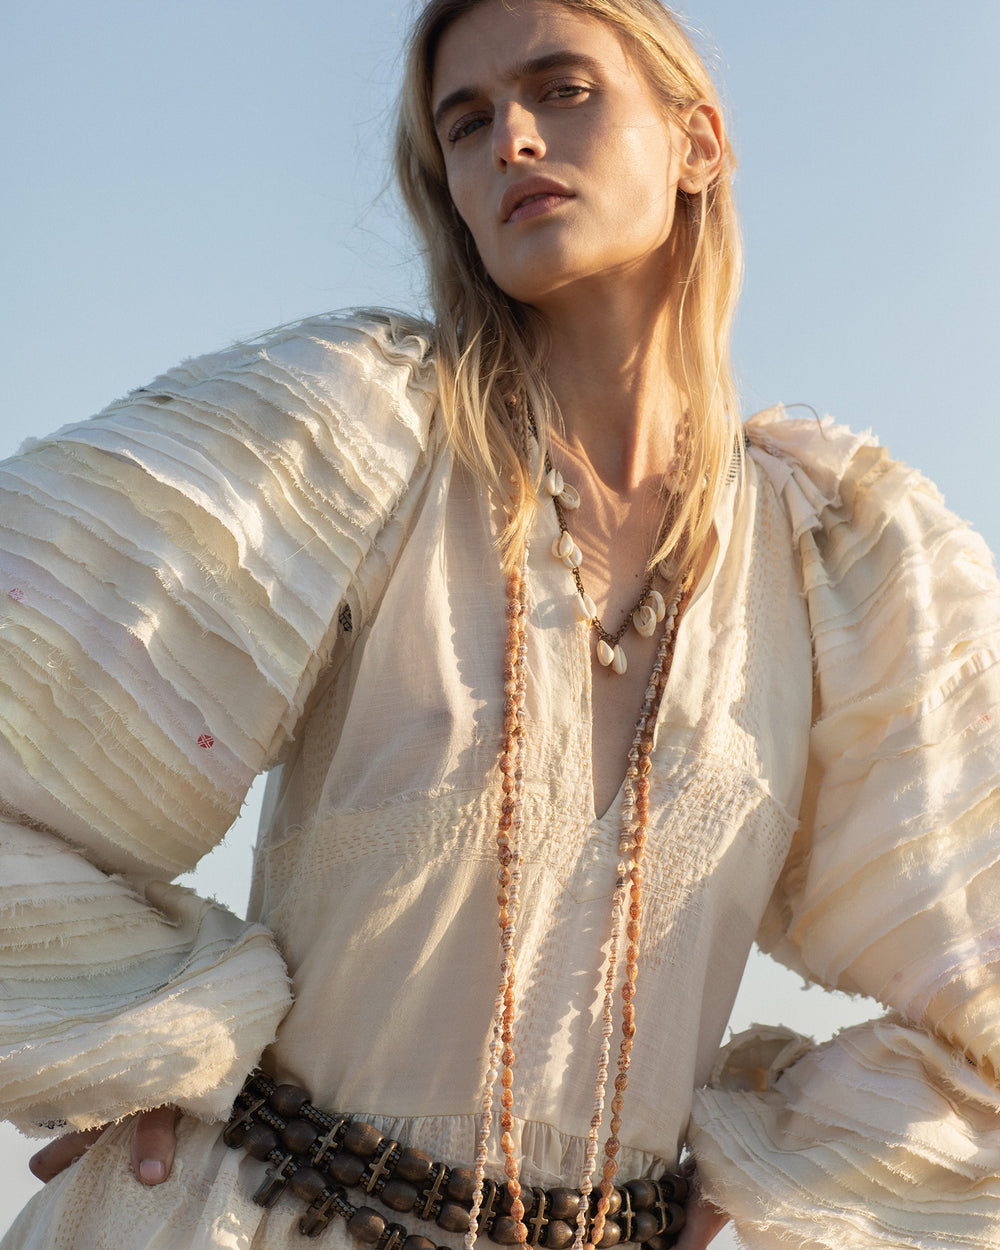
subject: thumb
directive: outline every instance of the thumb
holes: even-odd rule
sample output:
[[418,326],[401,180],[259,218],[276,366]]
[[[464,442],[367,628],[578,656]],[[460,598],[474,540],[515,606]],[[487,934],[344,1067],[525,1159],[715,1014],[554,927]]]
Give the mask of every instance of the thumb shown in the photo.
[[159,1185],[169,1177],[173,1164],[176,1145],[175,1127],[178,1114],[177,1109],[171,1106],[164,1106],[139,1113],[136,1119],[130,1154],[133,1173],[140,1182],[149,1185]]

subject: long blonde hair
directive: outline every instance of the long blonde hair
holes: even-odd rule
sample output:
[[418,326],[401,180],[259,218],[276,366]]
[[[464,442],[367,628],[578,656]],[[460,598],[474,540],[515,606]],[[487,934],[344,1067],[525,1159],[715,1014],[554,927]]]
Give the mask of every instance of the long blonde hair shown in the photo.
[[[486,272],[471,235],[452,203],[432,118],[432,77],[437,46],[446,28],[483,0],[430,0],[415,21],[409,41],[396,137],[395,164],[401,191],[425,246],[436,335],[442,413],[453,448],[486,487],[505,499],[513,482],[516,502],[500,541],[506,567],[518,561],[533,515],[538,485],[530,469],[518,428],[510,419],[511,401],[530,407],[543,451],[557,410],[545,374],[547,340],[539,316],[501,291]],[[722,170],[700,194],[679,192],[675,221],[680,295],[677,329],[689,415],[681,486],[675,490],[661,547],[651,556],[650,566],[662,560],[675,570],[696,566],[709,546],[716,501],[742,450],[738,432],[737,401],[729,354],[729,335],[741,280],[741,247],[731,184],[734,161],[727,142]],[[659,0],[551,0],[563,7],[592,16],[612,26],[670,115],[681,123],[684,109],[702,99],[719,108],[717,95],[707,70],[677,19]]]

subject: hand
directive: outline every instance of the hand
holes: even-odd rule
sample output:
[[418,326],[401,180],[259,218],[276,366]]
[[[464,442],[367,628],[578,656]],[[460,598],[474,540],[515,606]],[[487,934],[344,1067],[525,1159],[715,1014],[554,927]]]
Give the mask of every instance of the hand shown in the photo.
[[[164,1106],[140,1113],[136,1116],[131,1147],[131,1164],[134,1175],[142,1184],[153,1185],[161,1183],[170,1175],[176,1146],[175,1126],[178,1112],[174,1107]],[[84,1155],[109,1126],[105,1126],[69,1133],[49,1143],[29,1160],[29,1168],[37,1178],[47,1183]]]
[[686,1205],[686,1222],[674,1250],[704,1250],[729,1221],[728,1215],[704,1199],[695,1187]]

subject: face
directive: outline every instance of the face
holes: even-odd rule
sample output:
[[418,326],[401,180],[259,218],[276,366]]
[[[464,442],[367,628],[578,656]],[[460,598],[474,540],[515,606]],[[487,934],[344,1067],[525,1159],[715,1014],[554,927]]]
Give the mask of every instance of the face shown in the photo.
[[545,311],[557,309],[561,301],[600,297],[603,285],[624,283],[663,291],[670,277],[670,238],[679,181],[687,174],[690,143],[649,89],[640,70],[630,63],[614,30],[596,19],[545,0],[485,0],[446,29],[436,53],[432,89],[432,108],[453,202],[473,236],[484,265],[498,286],[515,299]]

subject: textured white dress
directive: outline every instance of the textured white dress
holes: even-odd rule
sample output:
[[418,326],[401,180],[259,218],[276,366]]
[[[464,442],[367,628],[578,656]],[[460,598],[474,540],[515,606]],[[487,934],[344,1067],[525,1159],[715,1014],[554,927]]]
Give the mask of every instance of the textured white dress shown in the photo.
[[[221,1144],[219,1123],[260,1052],[276,1074],[453,1164],[470,1162],[497,975],[495,858],[504,612],[491,506],[454,462],[435,421],[435,373],[419,330],[390,319],[318,320],[176,369],[89,421],[36,444],[0,470],[0,730],[2,797],[0,1107],[26,1132],[99,1123],[168,1101],[183,1108],[177,1164],[165,1185],[146,1189],[129,1176],[127,1121],[35,1197],[4,1242],[5,1250],[302,1246],[299,1201],[285,1195],[266,1213],[250,1200],[264,1167]],[[751,421],[747,479],[729,487],[717,517],[718,551],[683,621],[654,744],[639,1020],[620,1154],[622,1176],[659,1171],[691,1140],[710,1189],[729,1204],[752,1247],[983,1246],[1000,1244],[1000,1133],[993,1063],[997,1056],[998,837],[995,807],[998,596],[988,554],[924,481],[864,438],[772,412]],[[556,521],[542,509],[531,545],[526,842],[519,947],[515,1137],[528,1184],[576,1183],[591,1115],[621,796],[602,814],[593,810],[589,630],[574,617],[572,580],[549,553]],[[815,1049],[764,1029],[716,1056],[748,950],[758,930],[763,944],[813,979],[874,995],[900,1014]],[[170,883],[224,835],[256,773],[272,767],[248,923]],[[457,1244],[459,1240],[409,1216],[410,1231]],[[339,1223],[322,1235],[328,1245],[350,1244]]]

